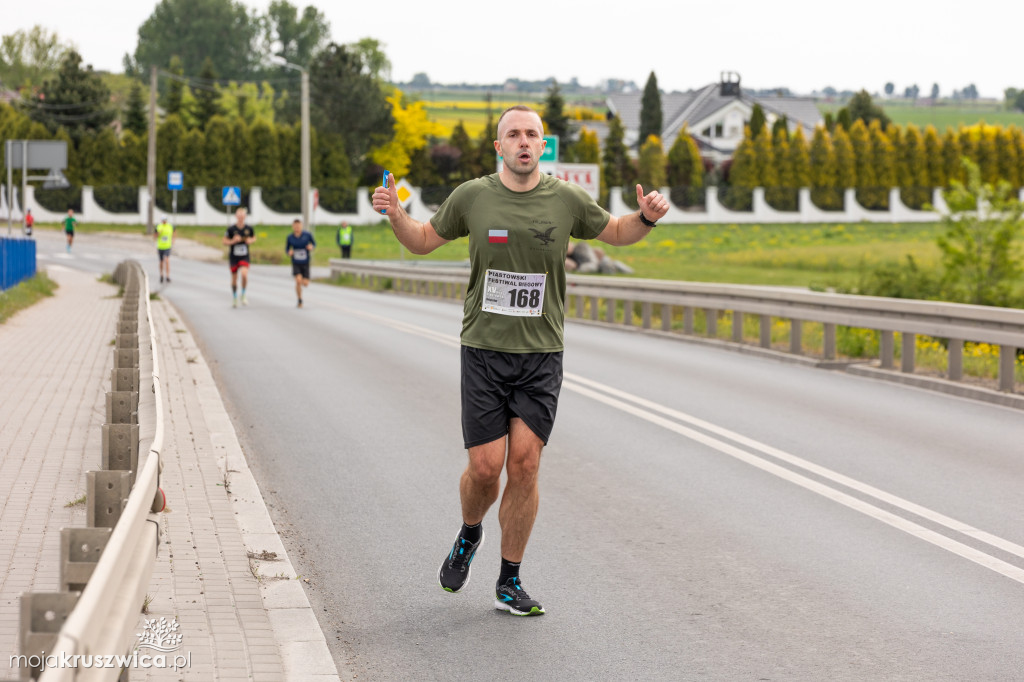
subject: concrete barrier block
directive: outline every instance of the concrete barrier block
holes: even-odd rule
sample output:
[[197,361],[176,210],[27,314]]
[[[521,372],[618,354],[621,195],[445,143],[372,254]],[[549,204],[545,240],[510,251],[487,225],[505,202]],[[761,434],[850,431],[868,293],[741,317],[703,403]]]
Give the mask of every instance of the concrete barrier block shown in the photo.
[[138,424],[138,391],[113,391],[106,393],[106,424]]
[[61,589],[65,591],[83,591],[95,568],[112,534],[112,528],[62,528],[61,533],[61,573],[60,581]]
[[86,471],[87,481],[87,525],[91,528],[103,527],[108,528],[113,528],[119,519],[131,489],[130,472],[126,471]]
[[[108,423],[101,426],[102,438],[101,463],[104,470],[109,471],[126,471],[133,472],[137,471],[139,444],[139,424],[124,424]],[[132,484],[134,481],[134,473],[132,473]]]
[[138,348],[139,344],[138,333],[118,333],[115,338],[115,347],[119,349],[122,348]]
[[140,378],[139,372],[139,368],[113,368],[111,372],[111,388],[115,391],[138,391]]
[[[80,597],[80,592],[41,593],[41,592],[22,594],[20,600],[20,613],[19,654],[27,657],[30,662],[43,655],[52,653],[59,632]],[[42,673],[42,662],[35,666],[28,665],[20,667],[20,679],[24,680],[37,679]]]
[[113,368],[139,368],[139,352],[138,348],[120,348],[114,350],[114,355]]

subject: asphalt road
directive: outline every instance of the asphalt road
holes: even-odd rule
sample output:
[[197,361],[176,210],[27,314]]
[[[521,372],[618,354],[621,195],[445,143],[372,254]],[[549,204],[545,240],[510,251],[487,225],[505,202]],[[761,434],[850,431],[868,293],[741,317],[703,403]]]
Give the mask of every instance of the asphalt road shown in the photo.
[[[439,589],[435,574],[460,524],[456,484],[465,463],[459,419],[459,304],[312,285],[297,311],[288,269],[255,267],[246,308],[231,309],[227,265],[174,260],[174,284],[156,289],[179,309],[213,367],[247,456],[298,571],[312,580],[308,592],[339,667],[363,679],[624,680],[1024,680],[1024,418],[1020,412],[891,384],[617,330],[567,324],[566,379],[554,434],[542,457],[540,513],[522,569],[523,584],[549,611],[543,618],[517,619],[492,608],[500,536],[495,509],[484,520],[487,535],[468,588],[454,596]],[[44,238],[41,261],[102,271],[125,253],[81,239],[70,259]],[[139,253],[154,279],[156,256]]]

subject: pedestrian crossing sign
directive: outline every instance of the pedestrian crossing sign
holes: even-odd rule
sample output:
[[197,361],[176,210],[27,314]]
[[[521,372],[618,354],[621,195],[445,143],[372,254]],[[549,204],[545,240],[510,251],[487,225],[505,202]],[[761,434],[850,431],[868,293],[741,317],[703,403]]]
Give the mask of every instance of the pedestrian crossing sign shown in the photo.
[[227,186],[222,188],[222,203],[225,205],[239,205],[241,202],[241,194],[240,187],[236,186]]

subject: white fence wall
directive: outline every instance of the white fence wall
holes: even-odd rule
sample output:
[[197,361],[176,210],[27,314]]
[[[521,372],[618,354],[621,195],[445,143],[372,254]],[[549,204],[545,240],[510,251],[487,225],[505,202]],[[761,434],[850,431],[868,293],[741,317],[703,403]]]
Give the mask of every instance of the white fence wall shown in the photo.
[[[810,202],[810,188],[799,189],[798,210],[790,212],[778,211],[767,204],[763,187],[753,189],[753,210],[745,212],[732,211],[720,203],[717,187],[707,187],[706,192],[706,207],[702,210],[685,210],[672,205],[662,222],[689,224],[712,223],[776,223],[933,222],[949,212],[939,189],[932,191],[934,211],[914,210],[902,203],[899,188],[890,189],[888,211],[869,210],[857,203],[855,189],[846,189],[844,197],[844,209],[840,211],[823,211]],[[146,187],[139,187],[139,205],[141,210],[137,213],[115,213],[104,210],[95,201],[92,187],[82,187],[82,211],[76,216],[83,222],[121,224],[145,224],[149,194]],[[313,222],[317,225],[339,225],[343,221],[356,225],[375,224],[383,218],[372,209],[369,187],[357,190],[357,207],[354,213],[333,213],[319,206],[313,211]],[[175,222],[180,225],[221,225],[230,222],[231,211],[218,210],[208,199],[206,188],[198,187],[194,189],[196,213],[177,213]],[[264,224],[287,224],[300,214],[280,213],[263,204],[261,187],[251,188],[248,209],[253,222]],[[434,209],[423,203],[420,188],[412,188],[412,195],[403,207],[415,220],[425,221],[432,217]],[[45,210],[35,198],[35,188],[29,184],[26,193],[27,204],[38,222],[55,222],[63,219],[64,214]],[[621,188],[611,188],[611,214],[623,215],[633,211],[623,200]],[[0,189],[0,219],[6,220],[8,200]],[[15,189],[12,215],[21,224],[21,210]],[[669,188],[662,188],[662,193],[669,197]],[[154,218],[158,221],[163,212],[159,210]],[[1024,202],[1024,188],[1019,195]]]

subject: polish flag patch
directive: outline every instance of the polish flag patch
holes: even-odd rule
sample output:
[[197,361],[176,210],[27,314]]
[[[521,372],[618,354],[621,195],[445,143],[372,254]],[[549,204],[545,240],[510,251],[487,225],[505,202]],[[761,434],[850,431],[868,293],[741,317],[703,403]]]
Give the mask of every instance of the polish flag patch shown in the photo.
[[489,243],[508,243],[508,229],[491,229],[488,233],[488,239]]

